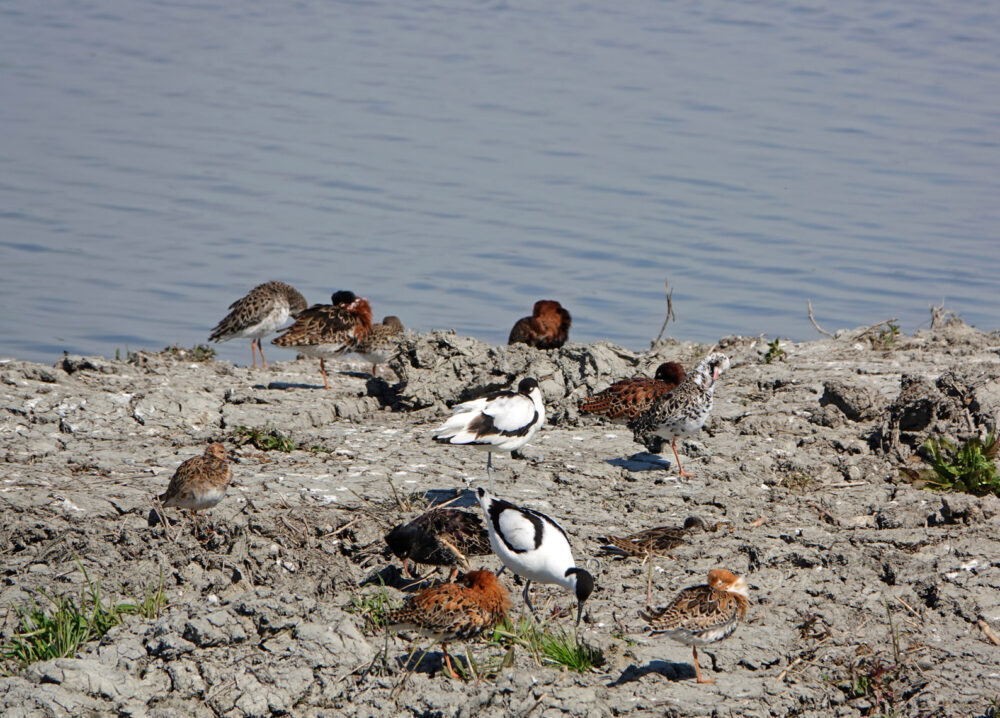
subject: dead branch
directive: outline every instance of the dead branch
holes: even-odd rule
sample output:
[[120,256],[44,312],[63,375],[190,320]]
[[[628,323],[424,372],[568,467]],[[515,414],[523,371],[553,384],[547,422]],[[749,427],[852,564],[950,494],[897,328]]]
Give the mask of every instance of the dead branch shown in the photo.
[[940,328],[950,323],[949,317],[956,320],[957,316],[954,312],[945,309],[943,302],[940,306],[930,305],[931,323],[930,327],[932,330]]
[[667,306],[667,312],[662,326],[658,334],[652,343],[654,347],[661,339],[666,329],[668,322],[673,319],[676,323],[676,319],[673,311],[672,296],[672,289],[669,288],[669,283],[668,278],[665,278],[665,291]]
[[977,624],[980,629],[988,640],[995,645],[1000,646],[1000,639],[992,630],[988,623],[980,616],[977,620]]
[[822,334],[835,339],[835,335],[821,328],[818,324],[814,318],[813,314],[813,310],[811,304],[811,300],[807,300],[808,316],[809,320],[817,331]]

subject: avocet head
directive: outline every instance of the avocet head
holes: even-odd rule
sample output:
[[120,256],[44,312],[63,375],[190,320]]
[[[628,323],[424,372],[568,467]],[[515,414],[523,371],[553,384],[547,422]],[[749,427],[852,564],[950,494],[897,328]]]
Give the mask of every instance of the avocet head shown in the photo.
[[565,577],[573,582],[573,586],[578,602],[578,608],[576,622],[578,626],[582,616],[583,604],[592,593],[595,585],[594,578],[589,572],[584,569],[572,567],[565,571]]
[[539,385],[536,379],[528,377],[521,380],[518,385],[518,393],[527,396],[531,394],[533,390],[539,389]]
[[738,594],[748,599],[748,587],[744,577],[737,576],[727,569],[714,569],[709,572],[708,579],[708,586],[719,590]]

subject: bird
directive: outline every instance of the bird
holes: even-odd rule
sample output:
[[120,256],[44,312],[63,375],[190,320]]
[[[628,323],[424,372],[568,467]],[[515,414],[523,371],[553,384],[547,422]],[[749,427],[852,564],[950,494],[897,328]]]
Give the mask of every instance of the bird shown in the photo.
[[271,343],[283,347],[296,349],[303,355],[319,358],[325,388],[330,389],[325,368],[325,360],[353,351],[359,342],[363,340],[371,330],[371,310],[368,300],[349,291],[338,291],[332,295],[330,305],[316,304],[300,312],[294,323]]
[[720,375],[731,366],[727,355],[718,352],[707,355],[692,373],[686,375],[683,381],[671,392],[655,400],[649,408],[627,424],[633,432],[634,440],[655,453],[661,451],[663,440],[670,440],[680,477],[692,477],[691,473],[684,471],[677,453],[676,442],[677,438],[693,435],[702,428],[712,409],[715,384]]
[[203,454],[187,459],[176,469],[165,492],[158,497],[162,507],[176,507],[191,510],[194,521],[195,532],[197,530],[197,512],[214,507],[221,501],[232,478],[232,470],[228,462],[225,449],[221,443],[211,443],[205,449]]
[[256,353],[259,351],[264,369],[268,366],[262,350],[261,338],[282,326],[289,319],[295,317],[308,306],[304,296],[290,285],[280,281],[271,281],[256,286],[245,296],[232,303],[229,308],[230,312],[215,326],[208,340],[215,342],[220,342],[235,338],[251,338],[252,368],[256,369]]
[[603,548],[609,552],[628,557],[645,557],[665,554],[683,544],[687,535],[696,530],[717,531],[719,524],[709,529],[701,517],[693,515],[687,518],[682,526],[663,526],[643,530],[622,537],[610,535],[600,537],[596,540],[604,544]]
[[624,424],[633,419],[649,408],[656,399],[669,393],[683,381],[685,374],[683,366],[675,362],[666,362],[659,365],[653,379],[639,376],[620,380],[593,396],[580,401],[578,406],[581,413],[605,416],[615,423]]
[[386,534],[384,538],[390,551],[402,560],[404,574],[410,577],[407,561],[436,566],[453,566],[449,580],[454,582],[460,563],[468,567],[468,555],[487,555],[491,553],[489,537],[481,519],[476,514],[458,509],[437,507],[430,510],[405,523],[399,524]]
[[692,647],[697,683],[714,683],[714,679],[701,677],[697,654],[697,647],[721,640],[732,634],[744,619],[749,606],[748,589],[745,579],[737,576],[727,569],[715,568],[708,573],[708,583],[685,588],[666,606],[657,608],[649,606],[639,612],[640,617],[647,622],[653,635],[663,634],[681,643]]
[[574,593],[578,603],[576,625],[581,620],[584,603],[594,590],[594,577],[586,570],[576,566],[566,533],[551,517],[532,509],[520,507],[506,500],[494,497],[481,486],[477,492],[479,502],[485,516],[491,547],[504,566],[527,581],[522,592],[525,603],[534,616],[529,591],[532,582],[556,584]]
[[454,414],[437,429],[433,437],[439,443],[474,446],[488,452],[487,468],[492,491],[493,485],[492,451],[515,451],[526,445],[545,421],[545,410],[540,389],[537,380],[528,376],[520,381],[516,392],[505,390],[494,392],[482,397],[458,404],[453,407]]
[[378,364],[384,362],[393,356],[398,350],[398,335],[404,331],[404,326],[398,317],[389,315],[383,318],[382,323],[373,325],[370,332],[356,345],[355,352],[372,364],[372,377],[376,376]]
[[532,316],[522,318],[515,323],[509,335],[508,344],[524,343],[539,349],[553,349],[561,347],[567,340],[572,320],[569,311],[564,309],[558,301],[550,300],[539,300],[534,304]]
[[478,570],[467,573],[456,582],[440,584],[424,589],[409,598],[401,608],[389,611],[385,616],[386,625],[397,631],[414,631],[441,641],[448,672],[453,678],[457,676],[452,666],[447,647],[449,641],[470,638],[506,620],[507,612],[511,605],[507,590],[492,571]]

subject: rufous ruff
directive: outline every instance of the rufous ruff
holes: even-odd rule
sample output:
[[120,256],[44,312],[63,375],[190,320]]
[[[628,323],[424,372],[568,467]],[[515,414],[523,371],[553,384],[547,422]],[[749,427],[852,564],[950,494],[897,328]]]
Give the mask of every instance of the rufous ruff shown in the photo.
[[577,625],[582,617],[583,605],[594,589],[594,578],[589,572],[576,566],[566,533],[552,518],[535,510],[518,506],[506,500],[491,496],[484,488],[478,488],[477,495],[485,517],[490,541],[493,551],[507,568],[525,580],[523,596],[526,605],[534,616],[529,593],[532,581],[558,585],[572,592],[578,600]]
[[749,606],[748,589],[745,579],[725,569],[714,569],[708,573],[708,583],[683,589],[667,606],[657,608],[647,607],[638,614],[649,624],[653,634],[663,634],[681,643],[692,647],[697,683],[713,683],[714,679],[701,677],[696,647],[722,640],[732,634],[744,619]]
[[712,353],[703,359],[694,372],[688,374],[674,390],[654,401],[648,409],[628,423],[636,442],[644,445],[649,450],[658,453],[662,448],[662,440],[670,441],[680,477],[689,477],[694,475],[683,470],[677,453],[676,442],[678,438],[693,436],[703,427],[713,407],[713,395],[716,382],[720,375],[729,368],[730,362],[727,356],[721,353]]
[[564,309],[558,301],[550,300],[539,300],[534,304],[532,316],[522,318],[515,323],[509,335],[508,344],[524,343],[539,349],[553,349],[561,347],[567,340],[572,320],[569,311]]
[[415,631],[425,636],[441,641],[447,668],[451,677],[456,677],[447,649],[448,641],[470,638],[504,621],[511,604],[507,591],[493,572],[485,570],[468,572],[456,582],[437,585],[423,590],[408,599],[402,608],[390,611],[385,616],[386,624],[396,631]]
[[656,400],[672,391],[683,381],[685,374],[683,366],[675,362],[664,362],[657,369],[653,379],[640,376],[620,380],[597,394],[580,402],[579,409],[581,413],[604,416],[616,423],[626,423],[634,419],[649,408]]
[[303,355],[319,359],[325,388],[330,389],[324,361],[351,352],[370,332],[372,325],[370,305],[367,300],[349,291],[338,291],[332,295],[330,305],[316,304],[300,312],[294,324],[271,342],[277,346],[295,349]]
[[398,352],[399,342],[399,335],[405,330],[401,321],[397,316],[385,316],[380,324],[373,325],[370,332],[356,345],[355,352],[372,365],[372,376],[377,376],[377,365],[386,361],[391,358]]
[[402,560],[404,574],[409,577],[408,561],[435,566],[452,566],[452,571],[449,580],[454,581],[460,564],[469,567],[467,556],[486,555],[491,553],[489,537],[481,519],[476,514],[458,509],[441,507],[431,509],[408,522],[398,525],[385,535],[385,540],[391,552]]
[[172,477],[166,491],[158,497],[162,507],[177,507],[191,511],[194,521],[194,527],[197,531],[197,512],[214,507],[221,501],[232,478],[232,470],[228,462],[225,449],[221,443],[211,443],[205,449],[202,455],[189,458],[178,467]]
[[230,312],[215,326],[208,340],[215,342],[221,342],[236,338],[251,338],[252,367],[256,369],[256,353],[260,353],[263,367],[267,369],[267,363],[262,350],[261,338],[277,330],[307,307],[306,299],[291,286],[281,281],[271,281],[255,287],[245,296],[232,303],[229,308]]
[[492,451],[512,452],[525,446],[544,423],[545,413],[541,392],[537,381],[531,377],[520,380],[517,392],[506,390],[494,392],[483,397],[458,404],[453,407],[454,414],[436,431],[433,437],[439,443],[473,446],[488,453],[487,467],[491,491],[493,487]]

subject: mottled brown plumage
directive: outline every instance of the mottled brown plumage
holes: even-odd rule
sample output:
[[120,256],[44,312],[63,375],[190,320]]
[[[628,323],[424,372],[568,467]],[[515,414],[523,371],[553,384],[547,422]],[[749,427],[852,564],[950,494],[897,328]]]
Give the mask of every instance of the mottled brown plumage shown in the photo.
[[332,305],[317,304],[302,311],[292,326],[271,342],[278,346],[297,349],[301,354],[320,359],[320,366],[325,388],[329,389],[324,360],[353,351],[368,334],[372,326],[370,305],[367,300],[348,291],[340,291],[332,295]]
[[582,400],[579,404],[579,410],[583,413],[604,416],[617,423],[626,423],[635,418],[645,411],[660,397],[669,393],[683,381],[685,374],[683,366],[675,362],[665,362],[658,367],[654,378],[640,377],[627,378],[615,383],[592,397]]
[[216,342],[226,341],[233,338],[251,338],[252,367],[256,369],[256,351],[260,353],[263,365],[266,369],[267,363],[262,351],[261,338],[279,328],[290,318],[294,318],[308,306],[302,295],[290,285],[279,281],[271,281],[256,286],[245,296],[231,304],[229,314],[220,321],[212,331],[209,340]]
[[447,650],[447,643],[452,640],[470,638],[504,621],[511,604],[507,590],[491,571],[481,570],[467,573],[455,583],[440,584],[423,590],[408,599],[402,608],[386,613],[386,624],[396,630],[412,630],[441,641],[447,666],[451,676],[456,677]]
[[552,349],[561,347],[567,340],[571,324],[571,315],[558,301],[550,300],[540,300],[535,303],[532,316],[522,318],[515,323],[509,335],[508,344],[524,343],[539,349]]
[[631,557],[648,557],[654,555],[664,555],[684,543],[687,536],[697,530],[717,530],[719,523],[711,528],[706,527],[704,522],[699,516],[689,516],[685,521],[683,526],[664,526],[644,530],[621,537],[610,535],[596,539],[605,545],[605,549],[618,554]]
[[202,455],[187,459],[175,471],[167,489],[159,498],[163,507],[177,507],[190,510],[197,529],[197,511],[211,508],[221,501],[232,478],[232,470],[229,465],[223,445],[219,443],[212,443],[207,446]]
[[403,560],[404,574],[409,575],[408,560],[428,565],[453,567],[450,580],[454,580],[460,564],[468,567],[467,555],[489,555],[491,551],[488,534],[478,514],[451,508],[433,508],[408,522],[397,526],[385,535],[385,540],[393,554]]
[[683,589],[667,606],[657,608],[647,607],[638,614],[648,623],[653,634],[664,634],[683,644],[692,646],[697,683],[713,683],[713,679],[702,679],[697,659],[697,647],[721,640],[732,634],[744,619],[749,606],[747,585],[744,579],[725,569],[714,569],[708,573],[708,583]]
[[702,429],[713,407],[713,395],[716,382],[723,372],[729,369],[730,361],[725,354],[715,352],[706,356],[692,373],[686,375],[681,383],[671,392],[655,400],[650,407],[628,423],[636,442],[645,445],[648,450],[659,453],[665,440],[670,440],[680,478],[694,476],[682,468],[676,448],[676,439],[694,435]]
[[373,325],[370,331],[356,346],[355,352],[372,364],[372,376],[377,376],[377,365],[390,359],[398,351],[399,335],[405,330],[399,317],[389,315],[383,318],[382,323]]

